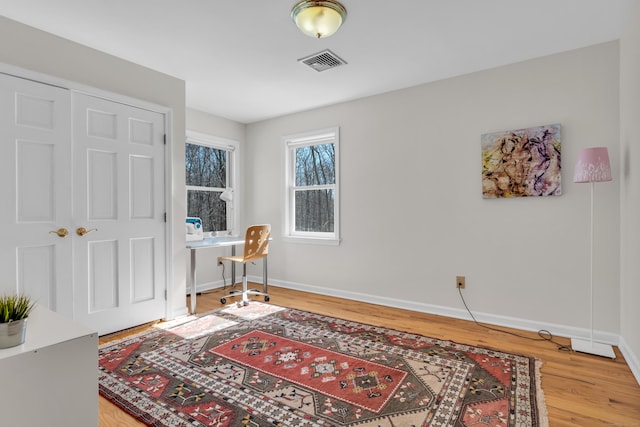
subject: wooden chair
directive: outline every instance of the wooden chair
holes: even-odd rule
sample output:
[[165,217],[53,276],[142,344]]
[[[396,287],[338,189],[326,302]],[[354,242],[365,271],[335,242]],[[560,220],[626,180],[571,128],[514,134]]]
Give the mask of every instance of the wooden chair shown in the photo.
[[[246,305],[250,301],[248,295],[263,295],[265,301],[269,301],[267,278],[267,265],[266,258],[268,254],[268,248],[270,236],[270,225],[267,224],[263,225],[254,225],[249,227],[246,232],[243,255],[218,258],[221,260],[226,260],[243,264],[242,286],[242,290],[235,290],[224,296],[220,300],[221,304],[226,304],[226,298],[242,294],[242,304]],[[254,289],[248,289],[247,282],[246,267],[246,263],[263,258],[263,281],[264,293]]]

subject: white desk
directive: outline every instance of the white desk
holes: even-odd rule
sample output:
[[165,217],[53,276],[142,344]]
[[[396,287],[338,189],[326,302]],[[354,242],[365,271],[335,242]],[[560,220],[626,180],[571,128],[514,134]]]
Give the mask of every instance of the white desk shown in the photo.
[[[217,237],[207,237],[202,240],[196,241],[191,241],[186,243],[186,248],[190,250],[190,279],[191,283],[190,290],[191,299],[190,297],[191,314],[196,314],[196,251],[201,249],[231,246],[232,255],[236,255],[236,245],[244,245],[245,239],[237,236],[219,236]],[[231,262],[231,269],[232,273],[231,282],[232,287],[235,283],[235,263]]]

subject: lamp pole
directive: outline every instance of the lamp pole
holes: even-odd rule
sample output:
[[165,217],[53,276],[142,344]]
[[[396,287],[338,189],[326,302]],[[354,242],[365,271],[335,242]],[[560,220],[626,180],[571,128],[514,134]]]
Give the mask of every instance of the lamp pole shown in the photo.
[[590,237],[589,244],[590,248],[589,259],[589,276],[590,280],[589,307],[590,320],[589,331],[589,339],[571,338],[571,344],[574,351],[598,355],[606,357],[615,358],[615,353],[611,345],[597,342],[594,342],[594,299],[593,295],[594,289],[594,198],[594,188],[595,182],[611,181],[611,170],[609,162],[608,152],[606,147],[595,147],[591,148],[582,149],[579,153],[574,176],[574,182],[579,183],[590,183]]
[[593,180],[590,183],[590,341],[592,348],[593,346],[594,323],[593,318],[593,273],[594,247],[594,188],[595,184]]

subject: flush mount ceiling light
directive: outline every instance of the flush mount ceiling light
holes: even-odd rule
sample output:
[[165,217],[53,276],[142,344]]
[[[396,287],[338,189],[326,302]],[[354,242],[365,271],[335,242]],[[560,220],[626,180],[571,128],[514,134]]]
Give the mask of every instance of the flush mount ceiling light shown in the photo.
[[312,37],[321,38],[330,36],[335,33],[346,19],[347,13],[346,8],[338,2],[333,0],[318,1],[306,0],[301,0],[293,8],[291,12],[292,19],[301,31],[307,35]]

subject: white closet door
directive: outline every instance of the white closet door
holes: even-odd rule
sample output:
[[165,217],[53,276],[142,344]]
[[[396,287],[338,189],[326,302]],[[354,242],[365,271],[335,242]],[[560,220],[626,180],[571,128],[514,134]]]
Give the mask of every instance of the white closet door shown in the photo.
[[[0,73],[0,269],[2,276],[0,283],[0,293],[21,292],[34,297],[41,305],[70,317],[73,313],[72,264],[71,207],[72,199],[70,109],[70,94],[67,90]],[[68,230],[69,235],[61,237],[51,232],[62,228]]]
[[[95,328],[103,334],[161,318],[165,316],[165,251],[164,152],[165,118],[162,114],[79,93],[73,93],[74,172],[77,178],[74,182],[74,231],[76,264],[75,271],[75,319]],[[83,236],[77,236],[76,227],[85,227],[89,232]]]

